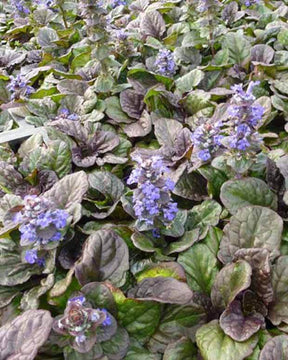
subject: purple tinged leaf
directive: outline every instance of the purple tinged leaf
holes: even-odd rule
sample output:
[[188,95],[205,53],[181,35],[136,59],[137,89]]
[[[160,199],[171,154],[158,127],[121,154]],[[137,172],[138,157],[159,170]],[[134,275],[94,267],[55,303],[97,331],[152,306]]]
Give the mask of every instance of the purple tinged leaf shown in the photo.
[[166,27],[165,22],[161,14],[157,11],[147,11],[142,17],[140,24],[140,31],[143,35],[150,36],[157,38],[161,38],[165,31]]
[[244,248],[266,248],[270,253],[270,259],[273,259],[278,256],[283,226],[283,220],[278,214],[269,208],[258,206],[246,206],[239,209],[236,214],[231,217],[230,221],[231,222],[224,227],[224,235],[220,245],[220,250],[217,257],[224,263],[232,261],[233,257],[237,250]]
[[152,123],[151,118],[149,114],[146,110],[144,110],[140,118],[137,122],[130,124],[126,125],[123,130],[128,136],[132,138],[135,137],[143,137],[147,135],[151,132],[152,128]]
[[124,191],[124,185],[118,177],[109,172],[103,171],[94,171],[88,174],[89,187],[92,192],[96,190],[96,191],[100,193],[101,200],[93,197],[92,194],[90,198],[89,193],[88,194],[88,201],[91,199],[91,201],[95,206],[94,210],[92,210],[91,215],[98,219],[103,219],[110,215],[115,209]]
[[233,261],[242,259],[248,262],[252,268],[252,274],[251,289],[257,294],[264,304],[268,305],[273,299],[273,291],[271,279],[271,269],[269,257],[270,253],[267,249],[259,248],[254,248],[250,249],[240,249],[235,253]]
[[35,357],[39,348],[45,343],[50,333],[53,320],[49,312],[45,310],[29,310],[24,313],[0,328],[0,358],[10,360],[33,360]]
[[214,320],[204,325],[199,328],[196,333],[196,342],[200,350],[201,354],[205,360],[241,360],[245,359],[252,354],[253,350],[257,344],[258,340],[257,335],[252,336],[250,339],[244,342],[237,342],[232,339],[224,333],[219,325],[218,320]]
[[236,297],[239,293],[246,289],[250,286],[251,282],[252,269],[248,262],[240,260],[235,263],[228,264],[217,274],[212,288],[211,294],[211,298],[213,306],[218,309],[221,310],[225,309]]
[[165,350],[163,357],[163,360],[173,360],[177,359],[186,360],[196,360],[197,353],[197,349],[193,343],[189,338],[184,337],[174,342],[169,344]]
[[84,285],[90,282],[108,280],[116,286],[121,286],[123,283],[125,273],[129,268],[128,260],[129,260],[128,248],[124,240],[111,230],[99,230],[90,235],[86,241],[83,251],[82,259],[76,264],[75,271],[76,277],[81,285]]
[[143,110],[144,106],[143,100],[144,96],[143,95],[136,92],[136,91],[132,89],[128,89],[123,91],[120,93],[120,103],[123,111],[127,113],[130,117],[137,119],[139,119]]
[[87,82],[74,79],[63,79],[65,80],[61,80],[57,85],[57,88],[61,94],[70,95],[76,95],[83,96],[85,92],[88,88],[88,86]]
[[0,161],[0,184],[8,189],[12,191],[15,191],[19,185],[21,185],[24,181],[21,174],[11,165],[3,161]]
[[114,133],[109,131],[99,131],[97,132],[96,132],[93,139],[93,143],[92,147],[100,153],[105,153],[112,150],[119,145],[120,141],[118,136]]
[[174,147],[175,143],[180,131],[184,128],[183,127],[180,122],[176,121],[178,120],[163,118],[159,118],[161,119],[157,119],[154,123],[155,135],[160,145],[165,146]]
[[262,327],[265,326],[265,319],[263,315],[259,313],[253,313],[246,316],[243,314],[240,301],[234,300],[222,314],[220,318],[220,325],[226,335],[230,336],[233,340],[241,342],[246,341]]
[[89,186],[87,176],[84,171],[80,171],[69,175],[64,176],[61,180],[56,183],[52,188],[43,194],[44,197],[54,203],[56,207],[61,208],[67,209],[76,203],[81,203],[84,196],[87,191]]
[[265,65],[270,64],[273,59],[275,52],[272,47],[266,44],[257,44],[253,46],[251,50],[251,60],[254,64],[255,65],[260,65],[258,64]]
[[135,299],[146,300],[152,300],[157,301],[161,303],[166,303],[183,305],[188,303],[192,300],[193,294],[187,284],[170,277],[165,277],[160,276],[153,278],[146,278],[139,283],[136,288],[131,290]]
[[286,359],[288,352],[288,336],[286,335],[279,335],[269,340],[265,345],[261,351],[260,355],[259,360],[275,360]]
[[278,325],[283,322],[288,324],[288,309],[287,305],[288,301],[288,295],[287,291],[288,283],[288,256],[282,256],[277,259],[276,263],[272,267],[272,282],[274,293],[274,297],[272,302],[269,307],[269,318],[274,325]]
[[87,129],[83,127],[79,121],[72,121],[67,119],[63,119],[61,120],[56,120],[50,123],[49,125],[56,128],[57,129],[72,137],[85,143],[88,139],[88,133]]

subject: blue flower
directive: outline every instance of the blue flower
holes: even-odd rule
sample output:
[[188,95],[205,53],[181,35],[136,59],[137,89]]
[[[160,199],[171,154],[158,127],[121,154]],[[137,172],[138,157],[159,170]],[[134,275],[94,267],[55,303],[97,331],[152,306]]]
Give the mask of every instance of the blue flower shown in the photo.
[[260,83],[258,82],[250,82],[246,91],[243,88],[243,84],[234,85],[231,89],[234,91],[231,104],[228,109],[228,113],[231,119],[228,129],[229,133],[227,145],[232,149],[236,149],[239,151],[246,151],[259,146],[260,140],[259,134],[255,128],[259,125],[264,113],[264,108],[259,104],[254,103],[256,99],[253,93],[253,88]]
[[30,249],[32,250],[27,250],[25,253],[25,261],[30,264],[38,264],[40,266],[44,266],[45,262],[46,261],[42,258],[40,258],[39,259],[38,254],[36,249]]
[[20,74],[19,74],[15,77],[11,76],[10,78],[10,82],[7,87],[7,88],[11,93],[11,100],[18,99],[21,95],[25,97],[31,95],[35,90],[34,88],[28,85],[28,80],[26,80],[24,76]]
[[25,258],[26,262],[27,262],[31,264],[35,264],[37,262],[38,258],[37,251],[36,249],[31,249],[33,250],[27,250],[25,254]]
[[206,161],[210,159],[211,157],[211,155],[208,149],[203,149],[205,150],[200,150],[197,154],[198,158],[203,161]]
[[110,326],[112,323],[111,319],[107,310],[105,309],[100,309],[100,312],[101,310],[104,314],[105,312],[106,317],[102,324],[104,326]]
[[81,296],[78,296],[71,298],[68,299],[68,304],[70,304],[72,302],[76,302],[82,305],[85,303],[86,299],[85,297],[80,295]]
[[112,0],[111,2],[111,6],[113,9],[118,6],[123,5],[125,6],[126,5],[126,1],[124,0]]
[[175,63],[173,55],[171,51],[166,49],[160,49],[157,56],[155,61],[156,71],[160,74],[166,76],[173,76],[176,72],[176,63]]
[[219,132],[222,132],[222,128],[223,124],[220,121],[212,124],[208,122],[197,127],[193,133],[192,132],[191,138],[194,148],[193,152],[197,157],[201,161],[205,162],[211,159],[213,155],[217,152],[222,145],[221,141],[224,136]]
[[26,196],[24,199],[24,206],[14,219],[15,223],[20,223],[19,230],[21,235],[20,238],[20,246],[33,246],[33,251],[27,253],[27,261],[30,263],[36,255],[35,248],[41,248],[49,243],[60,241],[63,237],[62,231],[66,226],[69,215],[65,210],[59,209],[54,209],[52,205],[47,199],[35,196]]
[[163,162],[163,159],[159,156],[153,156],[145,160],[140,155],[135,155],[131,158],[137,162],[137,167],[132,171],[130,176],[127,181],[128,184],[137,183],[137,189],[134,190],[133,197],[133,207],[135,214],[140,221],[144,221],[147,225],[153,227],[154,223],[158,218],[165,226],[174,219],[178,210],[176,203],[172,202],[170,191],[174,190],[175,183],[167,175],[170,171]]
[[10,3],[12,7],[16,9],[18,14],[14,14],[17,16],[22,15],[26,15],[30,13],[30,11],[28,7],[26,5],[24,0],[10,0]]
[[55,119],[55,120],[66,119],[73,121],[75,121],[79,120],[79,116],[75,113],[71,113],[67,108],[63,108],[58,111],[58,115]]

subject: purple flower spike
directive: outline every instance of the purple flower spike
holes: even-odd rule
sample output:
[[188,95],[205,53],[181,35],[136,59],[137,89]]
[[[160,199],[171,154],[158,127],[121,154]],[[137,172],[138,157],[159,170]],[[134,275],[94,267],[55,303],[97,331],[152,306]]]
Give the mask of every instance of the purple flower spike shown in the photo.
[[155,61],[155,65],[159,74],[166,76],[173,76],[176,72],[176,65],[171,51],[166,49],[160,49]]
[[149,227],[153,228],[153,225],[156,219],[160,220],[164,225],[168,225],[172,221],[173,221],[178,211],[177,204],[172,201],[170,191],[174,190],[175,183],[166,175],[169,173],[169,169],[164,165],[163,160],[160,156],[153,156],[150,158],[145,160],[136,154],[131,158],[138,163],[135,169],[131,173],[127,181],[128,184],[137,183],[137,187],[134,191],[133,197],[134,209],[135,214],[140,221],[144,221]]

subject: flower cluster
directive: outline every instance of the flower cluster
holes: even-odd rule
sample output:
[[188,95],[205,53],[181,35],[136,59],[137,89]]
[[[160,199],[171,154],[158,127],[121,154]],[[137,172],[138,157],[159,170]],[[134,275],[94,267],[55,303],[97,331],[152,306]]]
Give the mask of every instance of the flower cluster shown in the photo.
[[54,331],[60,334],[68,336],[72,347],[76,350],[83,353],[89,352],[97,340],[97,328],[103,326],[112,326],[112,320],[106,309],[93,309],[86,301],[85,297],[80,295],[69,299],[66,308],[64,312],[64,316],[60,316],[55,319],[53,326]]
[[21,234],[20,243],[21,246],[32,246],[33,248],[26,251],[25,255],[25,259],[28,263],[35,264],[33,263],[43,264],[43,260],[38,258],[37,250],[41,249],[50,243],[57,242],[61,240],[63,236],[62,233],[63,228],[67,225],[67,221],[69,214],[64,210],[58,209],[54,209],[52,204],[47,199],[39,197],[35,195],[29,195],[24,198],[24,207],[14,216],[14,222],[21,224],[19,230]]
[[36,4],[44,7],[49,8],[53,7],[55,5],[55,1],[53,0],[37,0],[36,3]]
[[207,161],[211,159],[213,154],[215,154],[220,148],[225,149],[234,150],[240,153],[254,148],[258,148],[261,141],[261,137],[256,129],[264,113],[264,108],[259,104],[255,103],[255,97],[252,93],[254,86],[258,84],[257,82],[251,82],[245,92],[243,88],[242,84],[232,86],[234,93],[230,106],[228,108],[229,121],[225,122],[219,121],[213,124],[208,123],[200,125],[192,134],[191,136],[194,147],[193,153],[202,161]]
[[111,6],[113,9],[117,7],[117,6],[124,5],[125,7],[126,3],[126,0],[112,0],[111,2]]
[[71,113],[67,108],[63,108],[59,110],[58,113],[57,117],[54,119],[56,120],[69,119],[67,120],[75,121],[79,120],[79,116],[75,113]]
[[143,160],[141,156],[135,155],[131,158],[136,161],[138,165],[131,173],[127,181],[128,184],[132,184],[137,183],[137,189],[134,190],[133,197],[134,208],[135,214],[140,221],[144,221],[149,226],[155,225],[155,220],[158,219],[165,225],[169,224],[175,217],[178,210],[176,203],[172,201],[170,193],[173,189],[175,185],[173,181],[167,176],[169,170],[163,163],[161,156],[153,156],[150,158]]
[[10,5],[18,12],[15,15],[15,16],[26,15],[30,13],[30,11],[28,7],[26,6],[25,1],[26,0],[10,0]]
[[244,0],[244,2],[245,6],[249,7],[249,6],[260,3],[260,0]]
[[156,58],[155,63],[156,71],[160,74],[166,76],[172,76],[175,74],[176,70],[176,65],[174,59],[173,54],[170,50],[164,49],[160,49]]
[[222,122],[219,121],[214,124],[208,123],[198,126],[191,136],[192,142],[194,146],[194,152],[199,160],[203,161],[207,161],[211,159],[212,155],[215,154],[222,144],[221,141],[224,136],[219,132],[221,132]]
[[15,77],[10,77],[11,80],[7,87],[7,88],[11,93],[11,98],[12,100],[19,99],[21,95],[25,97],[30,95],[31,94],[35,91],[34,88],[28,85],[28,82],[23,75],[19,74]]
[[233,86],[232,89],[234,93],[231,104],[228,109],[228,112],[232,120],[233,125],[230,130],[230,133],[225,142],[225,146],[231,149],[237,149],[235,150],[245,151],[249,148],[255,145],[259,146],[260,137],[257,131],[255,130],[263,116],[264,112],[264,108],[259,104],[254,104],[255,98],[252,92],[254,87],[259,82],[251,82],[245,92],[242,84]]

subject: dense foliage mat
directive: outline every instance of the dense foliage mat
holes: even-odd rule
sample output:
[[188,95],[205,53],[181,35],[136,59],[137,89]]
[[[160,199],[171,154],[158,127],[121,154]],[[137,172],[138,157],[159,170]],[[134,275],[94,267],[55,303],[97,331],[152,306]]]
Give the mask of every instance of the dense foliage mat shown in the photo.
[[13,0],[0,2],[0,130],[9,132],[25,121],[40,130],[21,143],[2,143],[0,149],[0,360],[95,360],[267,360],[280,360],[288,357],[288,141],[288,1],[173,0],[169,1],[137,0]]

